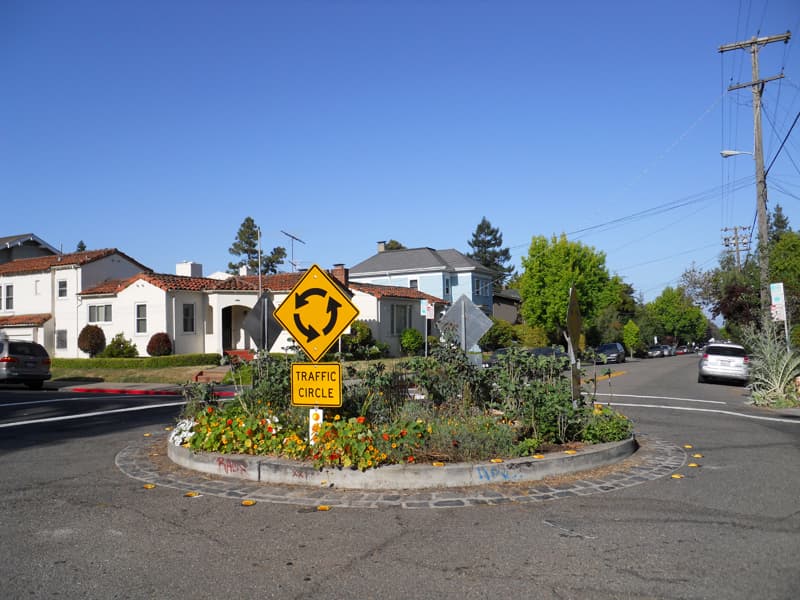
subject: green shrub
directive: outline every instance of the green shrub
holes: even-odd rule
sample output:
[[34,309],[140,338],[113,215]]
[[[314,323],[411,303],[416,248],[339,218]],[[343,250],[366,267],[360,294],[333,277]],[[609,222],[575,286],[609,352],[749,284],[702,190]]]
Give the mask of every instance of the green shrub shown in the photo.
[[424,346],[425,340],[422,334],[417,329],[409,328],[401,332],[400,343],[401,348],[406,355],[411,356],[417,355]]
[[103,351],[106,345],[106,339],[103,330],[98,326],[89,324],[84,327],[80,333],[78,339],[78,348],[82,351],[88,354],[93,358]]
[[519,338],[517,332],[512,324],[503,320],[491,317],[493,323],[491,327],[482,337],[478,343],[482,350],[487,351],[492,351],[497,349],[511,346],[518,342]]
[[138,350],[136,346],[132,341],[125,338],[123,333],[117,333],[100,355],[102,358],[133,358],[138,356]]
[[172,343],[168,334],[164,332],[154,333],[149,341],[146,348],[148,355],[158,357],[171,355],[173,351]]

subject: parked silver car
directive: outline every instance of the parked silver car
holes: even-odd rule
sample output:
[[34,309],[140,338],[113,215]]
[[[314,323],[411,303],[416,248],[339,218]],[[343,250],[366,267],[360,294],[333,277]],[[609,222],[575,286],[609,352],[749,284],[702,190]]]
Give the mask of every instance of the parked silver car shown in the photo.
[[711,379],[730,380],[745,384],[749,381],[749,358],[744,347],[736,344],[719,342],[721,343],[711,343],[706,346],[699,362],[698,383],[704,383]]
[[37,343],[29,341],[17,341],[2,337],[0,341],[0,383],[22,383],[33,389],[40,389],[45,381],[51,378],[50,366],[51,362],[50,358],[44,347]]

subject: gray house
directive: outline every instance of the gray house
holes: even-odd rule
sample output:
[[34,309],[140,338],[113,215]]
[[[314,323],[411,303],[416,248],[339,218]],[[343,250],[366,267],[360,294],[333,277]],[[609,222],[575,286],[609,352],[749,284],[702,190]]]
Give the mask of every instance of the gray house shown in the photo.
[[450,304],[464,294],[487,315],[493,315],[493,282],[497,276],[495,272],[454,249],[437,250],[427,247],[386,251],[384,242],[378,242],[378,253],[350,268],[350,281],[355,282],[412,288],[441,299]]

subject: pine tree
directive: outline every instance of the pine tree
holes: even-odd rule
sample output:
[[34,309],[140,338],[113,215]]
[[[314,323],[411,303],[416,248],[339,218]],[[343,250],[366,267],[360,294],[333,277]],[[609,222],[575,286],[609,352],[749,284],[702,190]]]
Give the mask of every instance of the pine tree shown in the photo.
[[483,217],[468,243],[474,252],[467,255],[486,267],[495,271],[498,275],[497,283],[500,285],[514,273],[514,267],[504,265],[512,259],[508,248],[502,248],[503,238],[498,228],[492,227],[490,221]]
[[80,240],[77,245],[76,250],[76,252],[82,252],[86,250],[86,245],[83,240]]
[[[259,229],[252,218],[248,216],[243,221],[237,233],[236,239],[229,249],[229,254],[240,257],[238,262],[230,262],[228,266],[228,272],[232,274],[238,274],[241,267],[246,265],[252,272],[257,273],[259,265]],[[262,253],[261,260],[261,274],[277,273],[278,265],[283,264],[286,254],[286,248],[277,245],[268,256]]]

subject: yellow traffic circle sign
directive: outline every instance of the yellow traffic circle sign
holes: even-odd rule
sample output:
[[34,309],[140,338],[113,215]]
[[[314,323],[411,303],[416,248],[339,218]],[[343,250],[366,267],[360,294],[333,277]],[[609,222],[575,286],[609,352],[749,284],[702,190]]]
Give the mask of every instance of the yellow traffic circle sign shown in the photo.
[[342,407],[342,388],[341,363],[300,363],[296,362],[291,364],[291,385],[292,405],[297,406]]
[[348,328],[358,315],[359,311],[352,302],[348,295],[328,273],[315,264],[307,270],[278,308],[274,312],[274,317],[287,331],[313,362],[320,360],[344,331]]

